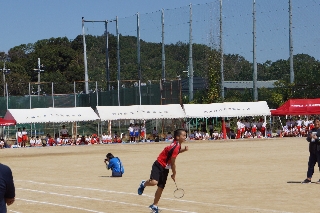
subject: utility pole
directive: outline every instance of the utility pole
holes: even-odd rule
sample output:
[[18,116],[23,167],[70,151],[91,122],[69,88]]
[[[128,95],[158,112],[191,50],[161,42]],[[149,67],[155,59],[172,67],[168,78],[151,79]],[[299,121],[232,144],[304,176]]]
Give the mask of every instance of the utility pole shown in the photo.
[[38,97],[40,94],[40,72],[41,72],[45,71],[43,70],[44,66],[42,64],[41,66],[40,59],[39,57],[38,60],[38,68],[33,70],[38,72]]
[[193,99],[193,65],[192,42],[192,4],[190,3],[189,7],[190,11],[189,30],[189,64],[188,68],[189,74],[189,101],[190,103]]
[[3,96],[5,97],[6,93],[6,83],[5,74],[8,74],[10,71],[10,69],[6,69],[5,65],[5,61],[4,60],[3,69],[0,69],[3,73],[3,92],[4,92]]
[[253,0],[253,100],[254,102],[258,101],[258,97],[257,82],[257,70],[256,53],[256,11],[255,0]]
[[224,62],[223,53],[224,55],[223,48],[223,30],[222,26],[223,22],[222,9],[223,9],[222,4],[222,0],[220,0],[220,64],[220,73],[221,83],[220,87],[221,89],[221,97],[223,101],[224,99]]
[[292,2],[293,1],[289,0],[289,47],[290,61],[289,59],[290,63],[290,83],[293,84],[294,82],[294,74],[293,57],[293,45],[292,28]]

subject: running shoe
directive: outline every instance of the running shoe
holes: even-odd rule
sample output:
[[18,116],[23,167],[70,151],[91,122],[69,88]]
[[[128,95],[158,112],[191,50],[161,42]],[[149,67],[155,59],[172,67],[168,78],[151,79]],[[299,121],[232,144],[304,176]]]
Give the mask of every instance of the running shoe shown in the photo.
[[311,183],[311,180],[307,179],[306,179],[300,183],[303,183],[301,184]]
[[148,207],[151,209],[152,213],[159,213],[159,211],[158,207],[152,204]]
[[141,195],[142,195],[145,187],[144,185],[145,181],[143,180],[142,180],[138,189],[138,194]]

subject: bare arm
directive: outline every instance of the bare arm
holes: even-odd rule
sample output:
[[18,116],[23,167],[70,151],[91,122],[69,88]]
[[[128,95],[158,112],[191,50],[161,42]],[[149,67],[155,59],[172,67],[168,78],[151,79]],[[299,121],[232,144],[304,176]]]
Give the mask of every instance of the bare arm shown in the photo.
[[185,146],[185,148],[179,151],[181,152],[178,153],[184,153],[182,152],[188,151],[188,146]]
[[175,163],[176,159],[177,158],[173,157],[171,159],[171,165],[172,173],[171,177],[175,182],[176,170],[176,164]]

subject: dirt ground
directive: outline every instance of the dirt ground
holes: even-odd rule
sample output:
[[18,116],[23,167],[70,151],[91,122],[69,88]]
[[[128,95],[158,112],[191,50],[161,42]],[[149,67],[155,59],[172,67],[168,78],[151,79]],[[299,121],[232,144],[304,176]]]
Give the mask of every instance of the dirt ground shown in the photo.
[[[320,184],[303,184],[287,183],[287,181],[301,181],[306,178],[308,155],[308,144],[304,138],[280,138],[270,139],[186,142],[189,147],[189,151],[179,155],[177,159],[177,185],[185,190],[185,196],[180,199],[174,198],[173,193],[175,186],[173,181],[169,180],[159,204],[163,212],[182,212],[186,213],[197,212],[250,213],[254,212],[275,213],[302,212],[320,212],[320,204],[319,200]],[[0,150],[0,162],[12,168],[16,189],[16,202],[8,208],[8,212],[20,213],[103,212],[109,213],[136,212],[150,212],[148,207],[153,201],[153,197],[156,187],[147,187],[143,196],[137,195],[137,189],[142,179],[148,179],[153,162],[160,152],[168,143],[143,143],[139,144],[125,144],[80,146],[8,149]],[[103,162],[104,157],[109,152],[121,158],[125,168],[125,175],[121,178],[109,178],[111,172],[107,170]],[[313,181],[319,180],[320,176],[317,167]]]

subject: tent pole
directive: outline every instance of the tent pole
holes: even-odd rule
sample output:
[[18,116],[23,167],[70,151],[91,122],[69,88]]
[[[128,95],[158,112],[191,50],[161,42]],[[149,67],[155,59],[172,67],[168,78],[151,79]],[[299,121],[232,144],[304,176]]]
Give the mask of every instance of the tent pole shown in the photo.
[[[267,131],[267,125],[265,128],[265,133],[264,137],[268,136],[267,135],[266,133]],[[266,117],[265,115],[264,117],[264,121],[267,122]]]
[[113,121],[109,120],[108,123],[108,134],[112,135],[111,134],[111,122]]
[[225,119],[226,118],[222,117],[222,129],[223,135],[223,139],[227,139],[226,132],[225,123]]
[[97,133],[98,132],[97,136],[99,139],[100,131],[100,122],[98,120],[98,129]]
[[72,137],[74,134],[74,121],[72,124]]

